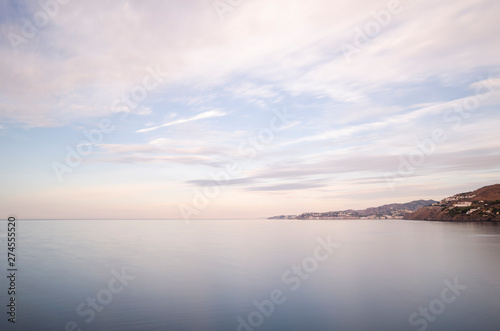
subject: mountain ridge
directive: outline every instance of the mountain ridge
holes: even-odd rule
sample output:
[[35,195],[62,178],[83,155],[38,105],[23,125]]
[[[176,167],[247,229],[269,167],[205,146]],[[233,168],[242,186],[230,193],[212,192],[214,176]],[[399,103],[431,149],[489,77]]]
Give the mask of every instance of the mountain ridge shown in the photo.
[[280,215],[267,218],[270,219],[306,220],[325,219],[367,219],[402,219],[405,215],[416,211],[421,208],[437,203],[439,201],[431,200],[417,200],[406,203],[396,203],[388,204],[377,207],[371,207],[360,210],[354,210],[350,209],[346,210],[315,213],[313,212],[303,213],[299,215]]

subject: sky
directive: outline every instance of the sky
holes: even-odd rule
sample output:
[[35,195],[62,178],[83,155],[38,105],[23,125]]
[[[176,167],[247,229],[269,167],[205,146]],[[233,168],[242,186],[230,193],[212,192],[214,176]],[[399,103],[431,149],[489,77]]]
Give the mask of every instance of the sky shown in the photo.
[[500,2],[493,0],[414,1],[332,0],[217,0],[159,1],[43,0],[39,1],[0,1],[0,186],[0,214],[28,219],[179,219],[252,218],[368,207],[420,199],[438,199],[500,182],[500,142],[498,138],[500,94]]

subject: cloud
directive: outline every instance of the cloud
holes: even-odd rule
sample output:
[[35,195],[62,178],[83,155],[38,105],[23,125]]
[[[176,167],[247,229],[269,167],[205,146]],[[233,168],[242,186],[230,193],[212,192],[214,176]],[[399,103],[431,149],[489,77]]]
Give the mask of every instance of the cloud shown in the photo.
[[[411,84],[425,84],[428,79],[437,79],[446,85],[468,77],[478,71],[498,71],[500,53],[495,32],[500,25],[495,14],[500,6],[497,1],[486,1],[476,4],[466,0],[445,1],[437,5],[430,3],[405,3],[402,14],[394,16],[391,23],[354,59],[354,63],[347,63],[339,47],[340,43],[353,41],[356,28],[361,27],[374,18],[368,13],[387,8],[387,1],[290,1],[280,0],[271,2],[259,1],[243,4],[228,14],[225,21],[221,22],[211,3],[199,0],[187,2],[155,2],[153,6],[142,2],[104,2],[90,1],[72,2],[61,7],[57,15],[18,51],[13,51],[7,37],[0,40],[0,120],[23,123],[33,126],[62,125],[90,117],[107,116],[114,100],[141,82],[147,72],[145,67],[157,65],[169,73],[158,92],[160,94],[172,87],[187,87],[197,91],[235,84],[227,90],[246,98],[255,97],[255,103],[262,105],[261,99],[287,94],[295,96],[322,96],[336,101],[355,104],[361,102],[374,106],[373,95],[384,89]],[[21,33],[22,17],[30,17],[41,7],[27,1],[22,7],[26,12],[9,11],[12,17],[0,23],[0,33],[5,36],[12,32]]]
[[[495,94],[463,120],[459,128],[443,120],[443,113],[455,104],[470,101],[479,83],[491,74],[498,88],[500,73],[499,21],[500,2],[493,0],[402,1],[403,9],[348,62],[340,48],[341,43],[353,43],[358,31],[374,20],[373,13],[387,8],[388,0],[309,0],[243,1],[221,21],[210,0],[170,1],[70,1],[32,38],[15,50],[10,46],[9,33],[22,34],[23,18],[30,19],[42,8],[37,1],[0,2],[0,134],[13,141],[4,147],[22,151],[26,172],[45,179],[49,166],[59,154],[63,161],[66,144],[74,147],[101,117],[117,117],[112,105],[125,96],[143,96],[140,86],[159,82],[134,109],[120,104],[134,119],[117,123],[117,134],[107,136],[72,174],[91,190],[94,178],[84,171],[85,163],[93,163],[89,170],[116,177],[117,183],[130,174],[139,180],[168,165],[171,181],[186,190],[186,200],[193,185],[210,185],[210,167],[224,168],[231,161],[242,162],[243,174],[231,182],[236,208],[245,214],[252,198],[273,206],[282,203],[267,196],[299,196],[303,188],[313,204],[327,205],[327,198],[364,192],[376,194],[381,199],[398,195],[383,195],[385,174],[397,171],[400,156],[407,156],[436,129],[443,129],[450,136],[404,185],[404,192],[425,192],[425,187],[452,187],[451,182],[490,180],[498,173],[498,136],[500,95]],[[299,114],[294,121],[273,132],[273,138],[262,144],[270,125],[271,107],[288,109]],[[255,148],[256,156],[253,160],[238,152],[240,146]],[[26,181],[16,187],[33,187],[42,181],[18,175]],[[144,80],[150,72],[149,68],[159,68],[161,80]],[[53,153],[44,153],[41,143],[57,146]],[[114,168],[126,168],[127,176],[116,176]],[[295,205],[298,199],[282,201],[283,205]],[[120,167],[103,165],[104,162],[120,162]],[[20,168],[12,166],[9,170],[17,174]],[[170,194],[178,200],[178,190]]]
[[144,155],[149,154],[157,154],[186,155],[194,155],[217,156],[225,155],[229,152],[228,149],[223,147],[223,146],[200,142],[195,140],[190,141],[186,140],[159,138],[160,139],[155,139],[146,144],[99,144],[98,146],[104,150],[106,154],[140,154]]
[[245,82],[240,85],[236,87],[229,87],[224,90],[235,96],[241,98],[260,98],[264,99],[275,98],[279,95],[273,89],[271,85],[258,85],[254,83],[249,82]]
[[296,190],[300,190],[314,188],[318,188],[327,186],[326,184],[322,184],[316,183],[318,184],[304,183],[288,183],[284,184],[280,184],[265,186],[256,186],[247,188],[247,190],[252,191],[279,191]]
[[204,119],[217,117],[221,117],[226,115],[227,114],[219,110],[211,110],[199,114],[189,118],[180,119],[168,122],[161,125],[148,128],[139,130],[137,131],[138,133],[147,132],[153,131],[158,129],[175,125],[183,124],[189,122],[196,121]]
[[224,167],[228,161],[228,155],[231,155],[232,150],[218,142],[200,141],[197,139],[187,139],[176,137],[175,139],[163,138],[153,139],[149,143],[141,144],[99,144],[100,151],[96,155],[91,162],[98,163],[107,162],[137,164],[149,164],[153,163],[162,164],[179,164],[196,166],[199,165],[205,165],[211,167]]
[[236,186],[246,185],[254,182],[256,181],[252,178],[237,178],[233,179],[229,180],[231,181],[224,182],[220,182],[213,180],[190,180],[186,182],[186,183],[194,185],[201,187],[208,187],[232,185],[238,185]]
[[222,161],[218,161],[208,157],[202,156],[191,155],[181,156],[166,156],[162,155],[158,156],[125,155],[123,156],[108,156],[100,159],[100,162],[122,163],[129,164],[150,164],[154,163],[161,164],[179,164],[193,166],[199,165],[203,165],[218,168],[225,166],[226,163]]

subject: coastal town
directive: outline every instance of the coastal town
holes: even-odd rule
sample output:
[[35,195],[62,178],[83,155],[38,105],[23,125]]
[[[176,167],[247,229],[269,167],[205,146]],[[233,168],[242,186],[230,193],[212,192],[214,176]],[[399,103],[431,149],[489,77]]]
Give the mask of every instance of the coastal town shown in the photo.
[[297,215],[283,215],[271,217],[268,219],[293,220],[320,220],[351,219],[384,219],[388,220],[393,219],[419,220],[440,221],[500,221],[500,184],[486,186],[472,192],[461,193],[445,198],[440,201],[430,200],[418,200],[406,203],[397,203],[359,210],[350,210],[322,212],[308,212]]
[[407,203],[399,204],[398,203],[369,208],[362,210],[350,210],[321,212],[309,212],[298,215],[283,215],[271,217],[270,219],[299,220],[320,220],[343,219],[403,219],[407,215],[423,207],[437,203],[437,201],[431,200],[418,200]]

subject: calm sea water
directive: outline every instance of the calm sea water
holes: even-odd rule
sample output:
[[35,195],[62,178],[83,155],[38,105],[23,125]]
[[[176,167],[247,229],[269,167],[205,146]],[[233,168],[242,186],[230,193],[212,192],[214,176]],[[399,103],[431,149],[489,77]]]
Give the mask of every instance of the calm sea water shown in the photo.
[[[3,309],[0,330],[196,330],[310,330],[484,330],[500,330],[500,224],[349,220],[341,221],[273,221],[267,220],[193,221],[189,224],[178,221],[18,221],[17,313],[16,325],[7,322],[8,278],[2,276],[0,294]],[[2,223],[1,264],[6,276],[6,224]]]

